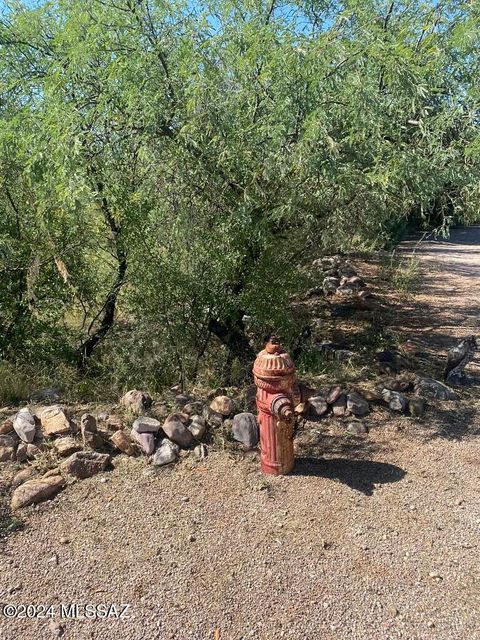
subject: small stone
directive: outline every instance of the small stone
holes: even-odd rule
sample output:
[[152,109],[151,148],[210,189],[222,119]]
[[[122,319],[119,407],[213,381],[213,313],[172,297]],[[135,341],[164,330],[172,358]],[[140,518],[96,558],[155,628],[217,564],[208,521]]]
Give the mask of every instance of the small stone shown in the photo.
[[66,457],[77,451],[81,450],[81,444],[71,437],[64,437],[54,441],[53,446],[59,455],[63,457]]
[[60,468],[63,472],[81,479],[85,479],[105,470],[110,461],[110,456],[107,454],[103,454],[95,452],[76,452],[60,464]]
[[133,424],[133,429],[138,433],[157,433],[161,427],[161,423],[157,420],[153,418],[144,416],[138,417]]
[[405,412],[407,408],[408,404],[407,398],[399,392],[393,391],[389,389],[383,389],[382,394],[384,401],[388,403],[390,409],[396,411],[401,412]]
[[415,394],[421,397],[434,398],[441,400],[457,400],[457,394],[444,384],[431,378],[420,378],[415,385]]
[[64,487],[65,483],[64,479],[60,476],[52,476],[54,477],[28,480],[16,488],[12,496],[11,505],[13,510],[40,502],[53,496]]
[[58,622],[54,620],[50,620],[48,627],[52,635],[56,637],[61,637],[64,633],[64,627]]
[[110,414],[107,418],[105,422],[105,425],[107,429],[114,432],[122,429],[123,427],[123,421],[120,415]]
[[412,387],[412,380],[410,376],[403,375],[399,375],[394,378],[387,378],[383,383],[383,388],[389,390],[398,392],[402,392],[409,391]]
[[35,474],[35,470],[30,466],[26,467],[28,468],[23,469],[16,474],[13,479],[12,484],[12,489],[16,488],[31,478]]
[[133,429],[130,434],[132,440],[138,444],[140,448],[146,455],[150,455],[154,452],[155,444],[155,439],[153,433],[139,433]]
[[192,534],[188,537],[188,541],[190,542],[194,542],[196,541],[196,537]]
[[83,436],[83,445],[95,451],[103,449],[105,444],[104,440],[100,433],[96,432],[84,431]]
[[42,475],[42,478],[48,478],[54,476],[61,475],[61,472],[59,467],[55,467],[55,468],[49,470]]
[[244,412],[234,416],[232,424],[232,433],[235,440],[243,444],[248,449],[252,449],[258,445],[259,439],[259,429],[256,417],[251,413]]
[[23,442],[22,442],[18,445],[16,453],[16,461],[20,463],[23,463],[27,461],[27,445]]
[[201,414],[203,410],[203,403],[196,401],[194,402],[190,402],[184,405],[183,409],[183,413],[184,413],[190,416],[193,415],[197,414]]
[[68,544],[70,543],[70,539],[67,537],[61,537],[59,541],[62,544]]
[[190,396],[186,394],[180,393],[175,396],[175,403],[176,403],[178,407],[182,408],[183,407],[193,399]]
[[0,435],[3,435],[8,434],[14,430],[13,421],[9,419],[6,420],[0,424]]
[[341,417],[345,415],[347,406],[347,397],[345,393],[341,393],[335,401],[333,402],[332,407],[333,415],[337,417]]
[[42,429],[45,435],[65,435],[70,433],[71,429],[70,423],[61,407],[54,405],[54,406],[44,409],[40,416]]
[[429,573],[429,577],[433,579],[442,580],[443,580],[443,578],[439,573],[438,571],[432,571]]
[[326,400],[321,396],[314,396],[310,398],[309,397],[310,412],[314,417],[318,418],[326,414],[328,410],[328,406]]
[[[95,417],[90,414],[86,413],[81,416],[80,423],[80,428],[83,437],[84,432],[88,432],[93,433],[97,432],[97,421]],[[105,416],[105,420],[107,420],[109,416]]]
[[156,466],[161,466],[175,462],[178,458],[179,450],[179,446],[167,439],[163,439],[159,447],[154,454],[152,463]]
[[24,408],[19,411],[15,416],[13,420],[13,428],[22,441],[28,443],[32,443],[35,437],[36,431],[36,426],[35,419],[28,409]]
[[411,415],[418,418],[424,416],[426,409],[426,402],[424,398],[417,397],[413,397],[409,399],[409,411]]
[[203,459],[207,457],[208,453],[208,449],[206,445],[202,443],[196,446],[193,451],[194,452],[194,456],[198,459]]
[[370,408],[368,403],[357,391],[353,391],[347,395],[347,408],[353,415],[361,417],[369,413]]
[[139,415],[150,408],[152,404],[152,400],[151,396],[147,393],[137,389],[134,389],[127,392],[120,400],[120,404],[136,414]]
[[225,395],[221,395],[214,398],[210,404],[210,409],[215,412],[227,417],[233,413],[235,409],[235,403],[232,399]]
[[122,452],[129,456],[133,456],[135,453],[135,449],[132,442],[131,438],[123,431],[119,430],[112,435],[111,438],[112,443]]
[[341,387],[337,385],[331,388],[327,396],[326,401],[330,406],[332,404],[342,395],[343,391]]
[[15,460],[15,447],[13,446],[0,446],[0,462],[10,462]]
[[164,422],[162,429],[169,439],[181,447],[186,448],[190,446],[193,442],[193,435],[177,417],[170,417]]
[[210,426],[217,427],[221,427],[224,420],[224,416],[220,413],[214,411],[208,407],[206,407],[204,413],[207,422]]
[[196,440],[200,440],[205,434],[206,430],[206,424],[205,420],[202,416],[198,415],[192,416],[190,427],[189,425],[188,429]]
[[323,279],[322,288],[325,295],[334,294],[340,285],[340,280],[336,277],[330,276]]
[[363,422],[359,422],[361,421],[351,422],[347,425],[346,430],[349,434],[356,435],[363,435],[367,433],[367,429]]
[[40,455],[42,451],[41,451],[40,447],[39,447],[34,444],[29,443],[27,446],[27,457],[30,459],[34,459]]

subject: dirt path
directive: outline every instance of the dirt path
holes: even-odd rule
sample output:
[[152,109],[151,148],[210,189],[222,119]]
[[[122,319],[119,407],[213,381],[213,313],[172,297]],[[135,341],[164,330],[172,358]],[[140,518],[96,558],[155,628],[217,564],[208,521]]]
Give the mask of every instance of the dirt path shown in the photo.
[[[187,460],[154,476],[143,460],[126,459],[112,472],[76,483],[52,501],[29,510],[25,529],[8,538],[0,558],[0,603],[51,604],[66,639],[276,640],[281,637],[290,640],[472,640],[480,637],[480,573],[479,569],[480,475],[479,402],[477,385],[458,403],[436,403],[423,421],[393,417],[381,409],[369,417],[370,433],[365,437],[351,437],[331,419],[312,424],[299,440],[296,473],[284,478],[263,478],[254,457],[234,460],[225,452],[214,453],[199,465]],[[427,273],[423,289],[411,309],[413,315],[406,330],[433,352],[454,336],[471,334],[479,324],[478,279],[480,268],[480,229],[454,231],[449,242],[428,244],[417,252]],[[61,619],[60,604],[130,604],[125,620]],[[54,638],[49,619],[0,620],[0,640]]]

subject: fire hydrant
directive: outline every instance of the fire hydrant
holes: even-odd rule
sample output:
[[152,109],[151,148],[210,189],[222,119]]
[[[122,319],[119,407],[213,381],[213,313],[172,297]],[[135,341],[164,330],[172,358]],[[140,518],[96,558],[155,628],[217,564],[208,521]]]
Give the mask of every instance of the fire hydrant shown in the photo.
[[256,402],[258,410],[258,418],[260,430],[261,466],[263,474],[282,475],[287,474],[293,470],[294,461],[293,435],[295,418],[294,408],[300,401],[300,392],[298,387],[295,383],[295,366],[289,355],[282,347],[277,338],[271,337],[265,348],[258,354],[253,367],[254,380],[257,387]]

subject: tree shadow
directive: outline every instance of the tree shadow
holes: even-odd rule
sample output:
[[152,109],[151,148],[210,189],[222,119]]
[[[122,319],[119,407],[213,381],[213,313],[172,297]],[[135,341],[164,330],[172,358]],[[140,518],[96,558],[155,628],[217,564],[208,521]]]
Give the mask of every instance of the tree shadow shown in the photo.
[[397,482],[404,478],[406,471],[392,464],[368,460],[351,460],[343,458],[322,459],[314,458],[297,458],[295,468],[292,475],[305,476],[316,476],[331,479],[347,485],[351,488],[368,496],[372,495],[376,485]]

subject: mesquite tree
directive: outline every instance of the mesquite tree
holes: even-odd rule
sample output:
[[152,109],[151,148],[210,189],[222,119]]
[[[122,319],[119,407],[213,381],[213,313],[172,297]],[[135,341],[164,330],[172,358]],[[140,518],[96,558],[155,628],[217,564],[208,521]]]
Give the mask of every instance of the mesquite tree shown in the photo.
[[293,337],[296,328],[288,308],[288,295],[300,285],[302,261],[314,252],[382,246],[396,238],[407,223],[441,224],[453,216],[473,220],[478,210],[478,32],[479,15],[475,3],[350,0],[343,2],[217,1],[198,3],[152,0],[55,0],[37,3],[8,2],[0,24],[0,321],[2,357],[20,356],[35,347],[41,357],[74,359],[84,369],[94,353],[123,382],[135,373],[162,384],[175,376],[194,377],[207,354],[223,344],[229,366],[234,358],[250,359],[253,353],[242,320],[246,314]]

